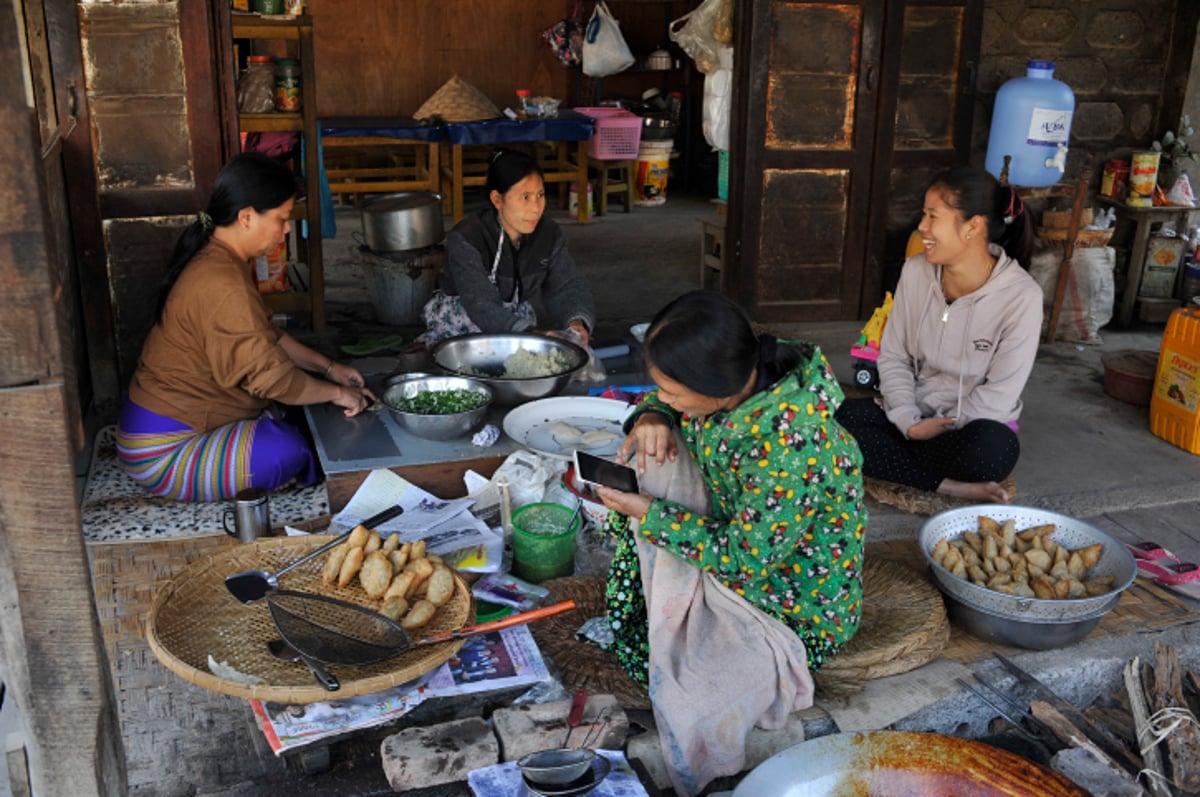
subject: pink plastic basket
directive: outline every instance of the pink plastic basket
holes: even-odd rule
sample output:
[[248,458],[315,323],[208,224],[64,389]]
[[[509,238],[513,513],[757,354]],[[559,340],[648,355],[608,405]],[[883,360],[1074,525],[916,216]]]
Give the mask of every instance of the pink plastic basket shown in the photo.
[[643,118],[621,108],[595,107],[578,107],[576,111],[591,117],[595,120],[596,126],[595,133],[589,141],[588,151],[590,158],[600,160],[618,160],[635,159],[638,154],[643,123]]

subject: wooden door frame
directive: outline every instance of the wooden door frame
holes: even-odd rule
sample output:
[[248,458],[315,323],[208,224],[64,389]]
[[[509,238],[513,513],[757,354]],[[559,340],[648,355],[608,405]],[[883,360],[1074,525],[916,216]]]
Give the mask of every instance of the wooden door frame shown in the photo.
[[[0,10],[0,182],[18,201],[0,204],[0,280],[7,288],[0,296],[0,337],[11,344],[0,348],[0,487],[0,639],[0,657],[9,698],[16,701],[24,734],[21,764],[27,764],[25,790],[40,794],[125,795],[124,755],[114,687],[92,594],[90,567],[75,495],[74,462],[78,403],[73,381],[68,376],[66,303],[70,298],[58,283],[49,253],[53,250],[42,136],[30,102],[26,75],[36,71],[29,66],[22,7],[11,3]],[[47,39],[65,36],[61,15],[47,13]]]

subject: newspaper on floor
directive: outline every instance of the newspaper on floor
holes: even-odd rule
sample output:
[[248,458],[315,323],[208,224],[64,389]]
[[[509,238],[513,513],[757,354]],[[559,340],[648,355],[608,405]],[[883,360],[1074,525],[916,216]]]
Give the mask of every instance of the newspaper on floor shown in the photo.
[[376,726],[402,717],[426,699],[471,694],[533,684],[550,678],[546,665],[527,626],[522,625],[468,638],[456,655],[436,669],[424,685],[409,689],[398,687],[373,694],[304,705],[285,704],[250,700],[251,708],[259,720],[268,744],[276,755],[325,739]]
[[473,498],[441,499],[414,485],[389,469],[376,469],[371,471],[344,509],[332,518],[329,532],[342,533],[388,507],[399,504],[405,512],[375,527],[383,534],[398,533],[402,543],[424,538],[428,550],[441,556],[470,549],[470,556],[465,563],[457,564],[458,569],[476,572],[493,572],[500,567],[502,543],[485,522],[470,511],[474,502]]

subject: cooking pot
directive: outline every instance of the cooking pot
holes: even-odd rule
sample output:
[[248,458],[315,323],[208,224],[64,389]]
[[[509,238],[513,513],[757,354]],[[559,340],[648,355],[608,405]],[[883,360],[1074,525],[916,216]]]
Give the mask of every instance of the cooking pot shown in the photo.
[[367,202],[361,210],[361,221],[363,233],[367,247],[376,252],[395,252],[421,249],[440,243],[443,238],[443,218],[441,210],[442,195],[430,192],[401,192],[380,196]]

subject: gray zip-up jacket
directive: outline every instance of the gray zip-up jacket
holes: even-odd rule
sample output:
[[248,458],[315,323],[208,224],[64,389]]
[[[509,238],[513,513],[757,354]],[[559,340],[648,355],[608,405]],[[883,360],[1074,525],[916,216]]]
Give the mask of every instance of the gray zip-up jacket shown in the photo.
[[543,217],[533,232],[520,238],[516,248],[504,234],[494,286],[489,278],[500,238],[499,213],[493,208],[486,208],[465,218],[447,234],[445,265],[439,280],[440,288],[448,295],[458,295],[469,317],[484,332],[520,332],[532,327],[532,322],[517,316],[503,305],[512,300],[516,286],[520,286],[519,299],[540,303],[551,317],[539,320],[543,326],[554,323],[556,329],[563,329],[573,320],[581,320],[591,332],[594,328],[594,308],[591,290],[568,251],[565,237],[555,221]]
[[1042,326],[1043,292],[1035,280],[997,245],[991,244],[988,251],[998,259],[989,280],[977,290],[948,304],[940,286],[942,267],[931,265],[922,253],[909,259],[903,267],[892,309],[883,332],[878,367],[887,418],[903,433],[920,420],[931,417],[956,417],[955,429],[979,418],[1008,423],[1016,422],[1022,408],[1020,396],[1034,364]]

